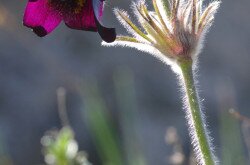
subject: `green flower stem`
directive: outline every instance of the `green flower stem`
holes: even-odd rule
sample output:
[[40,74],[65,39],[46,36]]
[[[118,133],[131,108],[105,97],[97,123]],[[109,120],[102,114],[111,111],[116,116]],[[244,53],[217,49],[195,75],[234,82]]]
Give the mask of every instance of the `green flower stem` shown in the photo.
[[213,158],[213,154],[209,144],[209,139],[208,135],[206,131],[204,120],[202,117],[202,114],[195,85],[195,82],[193,74],[192,66],[193,62],[192,59],[183,59],[178,61],[178,65],[180,66],[183,80],[182,82],[185,89],[185,91],[187,99],[188,115],[187,119],[191,121],[188,121],[190,129],[189,129],[195,150],[197,149],[196,153],[197,159],[198,157],[199,164],[206,165],[214,165],[216,164]]

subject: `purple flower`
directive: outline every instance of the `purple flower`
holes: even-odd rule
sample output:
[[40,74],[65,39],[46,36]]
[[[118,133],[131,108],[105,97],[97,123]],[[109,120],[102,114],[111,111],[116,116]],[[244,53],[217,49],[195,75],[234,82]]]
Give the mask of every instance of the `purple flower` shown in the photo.
[[26,9],[24,16],[23,22],[25,26],[33,29],[33,30],[38,36],[43,37],[51,32],[59,25],[61,21],[64,21],[67,26],[73,29],[83,30],[90,31],[98,32],[104,41],[109,42],[114,41],[116,37],[116,33],[114,28],[108,28],[103,26],[100,22],[100,18],[102,17],[103,9],[103,0],[29,0],[27,4]]

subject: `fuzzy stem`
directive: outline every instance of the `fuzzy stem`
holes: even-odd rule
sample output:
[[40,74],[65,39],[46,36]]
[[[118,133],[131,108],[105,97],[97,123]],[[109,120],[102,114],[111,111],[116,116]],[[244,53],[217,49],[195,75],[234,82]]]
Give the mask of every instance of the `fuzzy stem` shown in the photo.
[[202,165],[214,165],[216,164],[213,158],[214,158],[212,151],[210,147],[208,134],[206,131],[205,122],[203,117],[202,116],[202,112],[200,107],[200,103],[198,97],[195,85],[195,82],[192,67],[193,62],[192,59],[183,59],[178,61],[178,64],[181,69],[182,76],[182,80],[183,80],[181,85],[183,85],[187,99],[187,111],[188,116],[187,116],[192,143],[195,151],[196,156],[198,160],[198,163]]

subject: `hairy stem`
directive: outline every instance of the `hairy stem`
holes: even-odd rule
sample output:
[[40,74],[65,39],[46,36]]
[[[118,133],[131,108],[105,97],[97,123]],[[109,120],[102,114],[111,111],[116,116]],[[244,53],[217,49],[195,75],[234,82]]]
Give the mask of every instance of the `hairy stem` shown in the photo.
[[178,63],[181,69],[182,76],[182,80],[181,85],[184,87],[186,96],[186,106],[187,116],[189,127],[189,132],[191,136],[192,143],[194,148],[198,163],[202,165],[216,165],[209,141],[209,137],[208,134],[206,130],[204,118],[202,116],[202,112],[200,107],[200,103],[198,97],[195,85],[195,82],[192,67],[192,63],[193,65],[192,59],[183,59],[178,61]]

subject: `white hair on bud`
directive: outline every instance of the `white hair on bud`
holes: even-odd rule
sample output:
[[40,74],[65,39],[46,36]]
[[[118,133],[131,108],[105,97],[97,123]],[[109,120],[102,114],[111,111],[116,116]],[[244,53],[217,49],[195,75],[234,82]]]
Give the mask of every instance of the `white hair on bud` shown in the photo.
[[131,29],[131,26],[122,18],[120,14],[124,14],[122,15],[124,16],[129,19],[130,19],[130,18],[127,12],[123,10],[116,8],[115,7],[114,12],[120,23],[124,26],[128,33],[135,37],[137,39],[141,41],[141,42],[148,43],[148,41],[137,33],[132,27]]
[[205,34],[211,26],[213,22],[214,18],[214,16],[216,13],[219,7],[221,2],[217,1],[213,1],[215,2],[212,2],[208,5],[206,9],[204,9],[204,14],[207,10],[207,15],[205,19],[203,21],[204,29],[203,27],[202,33],[204,33]]
[[147,45],[143,43],[137,43],[126,41],[115,41],[111,43],[107,43],[104,41],[101,42],[102,46],[111,47],[115,47],[119,46],[131,48],[134,48],[138,50],[149,54],[152,55],[165,64],[169,65],[173,71],[177,74],[181,73],[181,71],[179,67],[177,65],[175,59],[172,59],[168,58],[164,55],[157,49],[150,45]]
[[[203,29],[199,35],[199,38],[196,49],[196,53],[194,53],[192,57],[195,63],[196,63],[198,56],[203,48],[205,37],[209,30],[214,20],[214,16],[216,13],[219,7],[221,2],[219,1],[214,1],[213,3],[212,1],[210,5],[205,8],[203,12],[207,9],[209,8],[209,6],[212,6],[209,16],[209,20],[207,20]],[[201,6],[202,8],[202,0],[200,0]],[[202,18],[202,15],[201,16]]]
[[[167,12],[164,8],[164,4],[163,1],[165,0],[156,0],[156,4],[159,9],[160,14],[167,28],[172,32],[173,28],[171,23],[169,22],[171,22],[171,18],[169,18]],[[170,2],[165,2],[168,3]]]
[[157,42],[158,41],[163,41],[164,43],[164,40],[158,33],[149,23],[141,14],[138,10],[137,5],[139,5],[139,3],[144,4],[142,3],[145,1],[139,1],[139,2],[138,4],[134,3],[132,3],[132,8],[137,19],[137,20],[145,30],[147,32],[147,36],[151,39],[153,43],[150,43],[150,45],[155,44],[156,46]]

